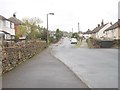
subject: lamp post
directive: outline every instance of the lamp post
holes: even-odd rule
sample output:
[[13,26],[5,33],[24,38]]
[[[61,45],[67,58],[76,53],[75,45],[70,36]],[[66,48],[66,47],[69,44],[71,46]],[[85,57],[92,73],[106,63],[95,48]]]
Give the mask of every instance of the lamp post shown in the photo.
[[46,39],[47,43],[48,45],[49,43],[49,38],[48,27],[48,15],[54,15],[54,13],[48,13],[47,16],[47,41]]

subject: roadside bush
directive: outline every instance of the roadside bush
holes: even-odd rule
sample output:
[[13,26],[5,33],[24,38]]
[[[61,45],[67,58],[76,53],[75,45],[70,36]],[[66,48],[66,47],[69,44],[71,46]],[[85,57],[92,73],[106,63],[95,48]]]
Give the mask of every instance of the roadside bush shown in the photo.
[[90,38],[86,40],[87,43],[89,48],[100,48],[100,40],[99,40],[95,38],[90,37]]
[[53,37],[49,37],[50,44],[51,43],[56,43],[58,41]]
[[117,40],[116,38],[113,42],[113,47],[116,48],[120,48],[120,39]]

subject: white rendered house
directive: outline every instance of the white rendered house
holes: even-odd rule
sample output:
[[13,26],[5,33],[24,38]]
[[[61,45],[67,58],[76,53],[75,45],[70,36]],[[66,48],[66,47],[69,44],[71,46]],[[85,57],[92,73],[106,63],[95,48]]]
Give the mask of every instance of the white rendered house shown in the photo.
[[106,36],[106,34],[104,32],[107,28],[111,26],[111,23],[106,23],[103,28],[102,28],[97,32],[96,33],[96,38],[101,39],[101,40],[105,38]]
[[4,17],[0,15],[0,32],[3,32],[4,34],[4,39],[14,39],[15,34],[14,23],[10,21]]
[[104,31],[105,35],[106,33],[106,38],[111,39],[120,39],[120,27],[118,26],[118,22],[115,23]]

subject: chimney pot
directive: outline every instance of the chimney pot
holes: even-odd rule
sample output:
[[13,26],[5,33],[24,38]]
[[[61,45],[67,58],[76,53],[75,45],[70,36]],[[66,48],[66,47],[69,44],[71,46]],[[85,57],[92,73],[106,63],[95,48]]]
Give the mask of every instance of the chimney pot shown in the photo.
[[100,27],[100,24],[98,24],[98,27]]
[[16,18],[16,13],[14,13],[13,16],[14,17]]

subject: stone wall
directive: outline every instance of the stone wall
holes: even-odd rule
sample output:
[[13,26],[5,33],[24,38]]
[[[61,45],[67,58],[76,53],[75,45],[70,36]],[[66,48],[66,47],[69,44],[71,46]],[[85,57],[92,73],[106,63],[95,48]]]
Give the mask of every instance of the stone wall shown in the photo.
[[7,47],[3,48],[3,54],[2,67],[2,71],[3,73],[7,72],[11,70],[18,65],[23,62],[27,60],[33,56],[38,53],[42,50],[47,47],[47,46],[46,42],[40,41],[30,41],[30,42],[19,44],[13,45],[15,46]]
[[2,73],[2,59],[3,57],[2,53],[3,43],[3,39],[1,35],[0,36],[0,77]]

